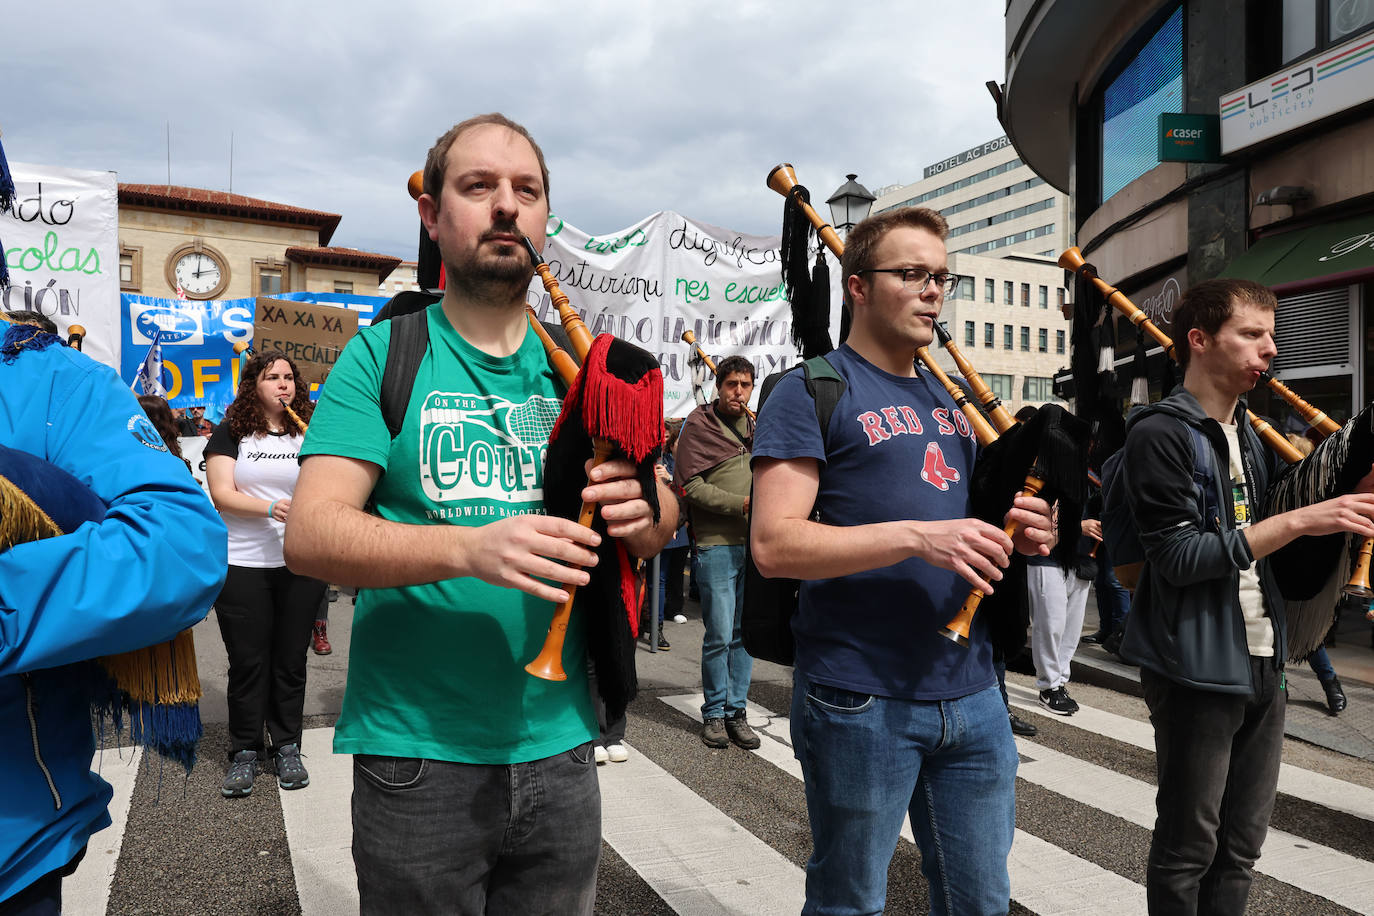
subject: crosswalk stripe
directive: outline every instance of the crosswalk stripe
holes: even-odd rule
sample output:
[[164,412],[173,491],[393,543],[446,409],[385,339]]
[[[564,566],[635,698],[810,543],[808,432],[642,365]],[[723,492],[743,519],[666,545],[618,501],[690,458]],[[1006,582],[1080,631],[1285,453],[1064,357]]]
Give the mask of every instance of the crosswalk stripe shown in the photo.
[[352,829],[351,817],[352,755],[332,753],[334,728],[317,728],[303,732],[301,747],[315,750],[309,755],[310,784],[304,790],[281,791],[280,800],[294,875],[303,916],[350,916],[360,911],[355,870],[351,853]]
[[[1154,828],[1156,787],[1019,737],[1018,743],[1024,758],[1017,775],[1029,782],[1147,829]],[[1279,830],[1270,829],[1255,869],[1280,881],[1361,912],[1374,910],[1374,868],[1369,863],[1344,853]]]
[[[1146,910],[1144,889],[1133,881],[1046,842],[1017,828],[1008,862],[1013,899],[1035,912],[1071,915],[1109,911],[1120,916],[1144,916]],[[803,780],[800,764],[792,753],[789,718],[777,715],[751,701],[747,707],[750,724],[763,739],[760,748],[754,752],[798,780]],[[659,697],[663,702],[690,717],[696,718],[703,700],[701,693]],[[915,844],[908,815],[904,820],[901,835],[905,840]]]
[[91,836],[86,855],[74,873],[62,882],[64,912],[78,916],[103,916],[106,910],[122,844],[136,780],[142,757],[142,747],[98,749],[90,767],[114,788],[109,810],[112,821],[111,827]]
[[642,754],[633,754],[627,762],[600,769],[604,840],[678,913],[687,916],[744,913],[766,915],[799,913],[804,900],[802,871],[767,844],[706,801]]
[[[1281,765],[1278,792],[1374,822],[1374,790],[1286,763]],[[1068,725],[1092,734],[1110,738],[1151,752],[1155,751],[1153,729],[1149,723],[1083,705],[1073,716],[1055,718]],[[1012,704],[1019,708],[1042,712],[1036,690],[1008,682],[1007,688]]]

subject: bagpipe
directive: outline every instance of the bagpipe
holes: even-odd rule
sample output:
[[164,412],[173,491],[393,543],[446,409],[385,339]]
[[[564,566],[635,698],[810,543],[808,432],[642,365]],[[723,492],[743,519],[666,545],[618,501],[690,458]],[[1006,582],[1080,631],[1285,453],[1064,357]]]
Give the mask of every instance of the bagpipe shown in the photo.
[[[681,336],[682,340],[691,346],[696,356],[710,373],[714,377],[718,374],[716,365],[710,356],[698,345],[694,332],[690,329],[685,329]],[[757,419],[755,412],[745,405],[744,410],[752,422]]]
[[[631,461],[656,525],[660,518],[654,469],[663,441],[663,379],[657,360],[645,350],[609,334],[592,335],[527,237],[524,246],[550,297],[575,352],[570,355],[554,341],[528,305],[527,320],[544,347],[552,367],[569,389],[550,437],[545,467],[544,496],[549,514],[571,519],[603,535],[588,585],[582,589],[591,599],[583,602],[590,653],[596,668],[599,689],[611,718],[618,718],[637,690],[634,657],[641,596],[633,560],[620,540],[609,536],[594,503],[583,503],[580,494],[588,482],[583,463],[591,457],[593,467],[615,457]],[[561,660],[577,587],[567,586],[568,599],[556,606],[542,650],[525,668],[534,677],[558,682],[567,679]]]
[[[966,419],[981,447],[971,488],[975,516],[999,525],[1016,496],[1039,496],[1050,502],[1060,502],[1060,523],[1076,531],[1087,496],[1088,425],[1056,404],[1043,405],[1028,422],[1018,424],[960,351],[945,327],[936,321],[937,336],[992,422],[970,400],[962,386],[949,377],[926,346],[914,351],[923,368],[942,385]],[[819,238],[838,259],[843,257],[844,245],[837,232],[811,207],[809,191],[799,184],[793,167],[786,162],[769,171],[767,186],[787,199],[784,224],[796,224],[799,215],[812,224]],[[994,642],[1019,651],[1024,641],[1025,620],[1023,603],[1012,579],[1005,576],[994,603],[1002,611],[994,616]],[[973,618],[986,596],[975,587],[954,617],[937,632],[960,645],[968,646]],[[1075,537],[1055,547],[1055,558],[1064,566],[1072,561]],[[1010,537],[1018,531],[1015,522],[1002,529]]]
[[[203,729],[198,707],[201,696],[192,631],[187,629],[165,643],[72,665],[73,682],[86,688],[95,720],[112,724],[117,733],[123,731],[127,722],[131,740],[183,765],[189,773]],[[0,445],[0,551],[8,551],[15,546],[72,532],[85,522],[102,522],[108,510],[103,500],[78,478],[40,457]],[[63,344],[59,337],[30,324],[12,323],[4,325],[4,358],[22,358],[22,350]],[[69,345],[78,348],[85,329],[76,324],[69,328]]]
[[[1260,374],[1267,387],[1324,438],[1305,456],[1265,420],[1247,409],[1246,418],[1261,440],[1287,464],[1264,497],[1265,515],[1277,514],[1349,493],[1374,464],[1374,405],[1369,405],[1343,427],[1266,372]],[[1370,585],[1370,558],[1374,551],[1374,540],[1363,538],[1352,563],[1347,542],[1354,535],[1336,534],[1301,538],[1275,554],[1270,563],[1285,599],[1290,662],[1304,659],[1321,645],[1343,598],[1366,605],[1374,595]],[[1077,247],[1070,247],[1058,257],[1059,266],[1086,279],[1110,305],[1163,348],[1167,356],[1177,363],[1175,344],[1122,292],[1103,280]]]

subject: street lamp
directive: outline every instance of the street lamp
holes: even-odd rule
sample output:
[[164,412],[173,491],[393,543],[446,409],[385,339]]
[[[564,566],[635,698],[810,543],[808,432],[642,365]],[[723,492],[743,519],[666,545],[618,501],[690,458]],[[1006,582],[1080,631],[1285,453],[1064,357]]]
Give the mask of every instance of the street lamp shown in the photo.
[[847,181],[826,200],[831,211],[833,227],[845,236],[853,226],[867,217],[875,200],[875,196],[855,180],[857,176],[851,173],[847,175]]

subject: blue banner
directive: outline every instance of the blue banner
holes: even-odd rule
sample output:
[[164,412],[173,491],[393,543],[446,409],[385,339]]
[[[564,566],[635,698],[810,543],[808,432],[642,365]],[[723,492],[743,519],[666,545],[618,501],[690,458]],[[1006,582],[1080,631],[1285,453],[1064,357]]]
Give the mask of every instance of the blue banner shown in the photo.
[[[168,399],[172,407],[206,406],[206,416],[217,422],[237,391],[240,363],[233,349],[235,342],[252,342],[256,298],[207,301],[169,299],[125,293],[121,295],[122,358],[121,377],[131,386],[159,328]],[[284,300],[341,306],[359,312],[360,327],[369,324],[373,313],[388,301],[386,297],[327,293],[296,292],[271,297]]]

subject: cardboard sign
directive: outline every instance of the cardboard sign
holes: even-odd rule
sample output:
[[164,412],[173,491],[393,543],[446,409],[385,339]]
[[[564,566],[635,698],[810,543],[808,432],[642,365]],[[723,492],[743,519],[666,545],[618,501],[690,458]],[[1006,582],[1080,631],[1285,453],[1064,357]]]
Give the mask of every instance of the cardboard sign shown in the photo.
[[301,380],[312,385],[322,384],[347,343],[357,331],[359,312],[345,308],[268,298],[256,298],[253,343],[256,352],[261,353],[271,350],[281,350],[297,365]]

